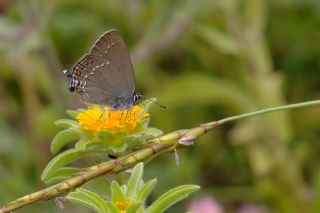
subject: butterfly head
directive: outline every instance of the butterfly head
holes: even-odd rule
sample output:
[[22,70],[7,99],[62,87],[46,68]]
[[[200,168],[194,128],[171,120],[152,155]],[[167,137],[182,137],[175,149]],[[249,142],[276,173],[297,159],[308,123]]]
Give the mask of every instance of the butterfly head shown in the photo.
[[79,79],[75,77],[72,73],[67,70],[64,70],[63,72],[65,76],[69,79],[69,83],[68,87],[71,92],[75,92],[77,87],[79,87],[81,83]]
[[139,104],[144,97],[145,99],[145,96],[141,94],[135,92],[135,94],[134,92],[132,99],[133,97],[133,101],[134,105]]

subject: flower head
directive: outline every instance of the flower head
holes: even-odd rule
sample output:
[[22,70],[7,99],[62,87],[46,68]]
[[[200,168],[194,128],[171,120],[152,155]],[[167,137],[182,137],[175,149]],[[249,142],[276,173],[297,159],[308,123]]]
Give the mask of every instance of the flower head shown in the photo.
[[[140,104],[132,107],[131,109],[120,111],[114,111],[109,108],[95,105],[91,105],[87,110],[81,109],[74,111],[70,111],[68,112],[71,117],[75,118],[77,122],[73,120],[63,119],[57,122],[62,126],[69,128],[72,135],[78,134],[79,140],[75,145],[75,148],[83,150],[87,149],[96,150],[106,149],[114,154],[121,153],[125,151],[141,145],[151,138],[157,137],[162,134],[162,131],[148,126],[151,117],[147,111],[149,107],[155,100],[146,100]],[[62,135],[66,135],[65,131]],[[70,138],[74,138],[71,135]]]
[[96,107],[89,109],[79,113],[76,117],[79,123],[84,129],[89,131],[93,133],[96,133],[103,130],[106,130],[114,134],[122,132],[132,133],[136,128],[138,123],[149,116],[149,114],[145,112],[140,106],[136,105],[130,109],[122,111],[112,111],[108,108],[104,108]]
[[114,205],[119,209],[121,213],[125,213],[126,211],[124,210],[128,209],[126,208],[132,204],[132,200],[131,202],[128,198],[128,200],[122,202],[118,201],[114,202]]

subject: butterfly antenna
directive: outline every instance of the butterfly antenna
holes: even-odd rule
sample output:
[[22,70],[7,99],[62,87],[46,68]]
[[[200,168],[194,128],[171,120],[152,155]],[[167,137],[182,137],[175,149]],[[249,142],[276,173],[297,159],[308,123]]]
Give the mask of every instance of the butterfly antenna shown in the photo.
[[67,76],[67,77],[71,77],[72,75],[67,71],[69,70],[63,70],[63,74]]
[[151,98],[148,98],[148,99],[162,108],[167,109],[169,108],[165,106],[156,101]]

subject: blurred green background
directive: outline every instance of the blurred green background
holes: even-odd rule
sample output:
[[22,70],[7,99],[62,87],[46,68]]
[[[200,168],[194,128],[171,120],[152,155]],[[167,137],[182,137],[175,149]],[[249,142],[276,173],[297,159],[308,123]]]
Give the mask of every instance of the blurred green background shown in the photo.
[[[109,0],[57,0],[53,1],[29,0],[0,0],[0,201],[1,205],[23,195],[46,187],[40,180],[40,174],[47,163],[53,156],[49,151],[50,141],[58,131],[53,122],[57,119],[68,117],[64,111],[82,106],[76,95],[70,94],[62,70],[70,68],[79,58],[89,50],[100,34],[111,29],[118,29],[126,42],[135,67],[137,90],[149,97],[157,97],[159,102],[170,108],[165,110],[155,105],[152,109],[152,125],[166,132],[192,127],[196,125],[230,116],[263,108],[316,99],[320,98],[320,2],[316,0],[175,0],[168,1],[132,0],[115,1]],[[159,183],[151,197],[155,197],[174,186],[185,184],[200,184],[202,189],[186,200],[171,208],[168,212],[184,212],[189,204],[202,208],[206,205],[216,208],[216,212],[320,212],[320,106],[278,113],[243,120],[226,125],[212,131],[196,142],[195,146],[180,149],[181,165],[176,166],[173,154],[165,154],[146,164],[145,179],[158,177]],[[61,212],[52,201],[37,203],[14,212]],[[64,212],[91,212],[86,209],[66,202]],[[206,203],[199,201],[206,196]],[[201,210],[209,213],[215,211]]]

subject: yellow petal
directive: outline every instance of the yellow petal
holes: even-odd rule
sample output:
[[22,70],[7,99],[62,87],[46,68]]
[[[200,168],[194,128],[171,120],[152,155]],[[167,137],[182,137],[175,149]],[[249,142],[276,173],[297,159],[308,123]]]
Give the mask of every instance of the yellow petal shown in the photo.
[[79,113],[76,118],[81,126],[86,130],[96,133],[102,130],[108,130],[114,134],[118,132],[122,131],[130,133],[135,129],[139,121],[149,116],[149,113],[143,112],[143,109],[139,106],[135,106],[130,109],[122,111],[112,111],[108,108],[104,108],[104,113],[100,107],[95,107]]

